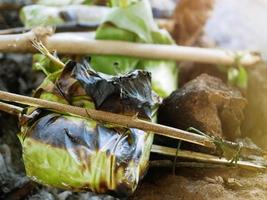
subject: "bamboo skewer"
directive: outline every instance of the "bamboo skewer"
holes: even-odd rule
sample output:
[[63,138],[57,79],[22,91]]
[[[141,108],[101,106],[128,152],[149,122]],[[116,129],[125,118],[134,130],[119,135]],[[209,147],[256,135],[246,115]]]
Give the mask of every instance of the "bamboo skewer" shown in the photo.
[[189,132],[154,123],[139,119],[136,117],[127,116],[98,110],[90,109],[86,109],[54,102],[44,100],[30,97],[14,94],[8,92],[0,91],[0,99],[12,102],[15,102],[26,105],[39,107],[49,109],[63,113],[68,113],[86,118],[90,118],[95,120],[102,121],[126,127],[136,128],[147,131],[150,131],[156,134],[161,135],[168,137],[185,141],[203,146],[214,149],[215,147],[214,143],[210,139],[203,136],[194,134]]
[[39,31],[32,31],[22,34],[4,35],[0,35],[0,52],[27,53],[25,52],[32,53],[37,51],[33,48],[30,41],[37,37],[39,39],[45,44],[49,51],[53,51],[55,50],[59,53],[63,54],[86,55],[96,54],[97,55],[113,55],[128,56],[149,59],[160,59],[182,61],[190,61],[195,62],[216,64],[231,65],[236,64],[236,60],[237,56],[241,56],[239,61],[241,65],[247,66],[252,65],[260,61],[261,59],[260,55],[256,53],[242,52],[236,52],[218,49],[213,49],[172,45],[154,44],[145,44],[119,41],[99,40],[95,40],[93,35],[88,33],[57,33],[53,35],[45,34],[44,28],[41,32],[39,28]]
[[[170,160],[166,160],[164,159],[162,160],[151,160],[149,163],[149,167],[152,168],[173,168],[174,170],[173,174],[175,175],[176,173],[176,168],[180,167],[193,168],[202,168],[200,169],[207,168],[217,168],[215,169],[224,168],[228,168],[232,166],[228,166],[220,164],[210,163],[198,161],[180,161],[176,163]],[[153,149],[150,151],[153,152]]]
[[12,115],[16,115],[18,116],[23,110],[23,108],[9,104],[2,102],[0,102],[0,110],[8,113]]
[[[197,161],[202,163],[203,166],[207,163],[217,164],[227,166],[236,166],[232,164],[231,164],[224,158],[219,158],[219,157],[203,153],[196,152],[184,150],[179,150],[179,154],[176,154],[177,149],[158,145],[152,145],[152,147],[151,152],[169,156],[176,156],[182,158],[184,158]],[[23,110],[23,108],[9,104],[1,102],[0,103],[0,110],[1,110],[10,114],[14,115],[19,116]],[[265,166],[255,164],[251,162],[243,161],[237,161],[236,165],[241,168],[251,170],[266,170]]]
[[[190,151],[184,150],[179,150],[177,157],[195,160],[197,161],[204,162],[212,163],[217,164],[222,164],[228,166],[233,166],[236,164],[230,164],[228,160],[224,158],[220,158],[217,156],[212,155],[204,153]],[[152,145],[152,149],[151,152],[157,153],[169,156],[176,156],[176,151],[178,151],[174,148],[167,147],[158,145]],[[266,170],[266,167],[261,165],[255,164],[251,162],[243,161],[237,161],[236,165],[243,169],[256,170],[260,169],[261,170]]]

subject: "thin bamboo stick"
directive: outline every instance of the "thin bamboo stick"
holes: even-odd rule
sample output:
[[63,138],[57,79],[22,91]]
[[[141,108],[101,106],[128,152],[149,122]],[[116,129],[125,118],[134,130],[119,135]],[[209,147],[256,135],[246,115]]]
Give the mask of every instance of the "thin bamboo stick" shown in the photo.
[[13,115],[17,115],[18,116],[23,110],[23,108],[9,104],[2,102],[0,102],[0,111],[3,111]]
[[21,104],[40,107],[53,110],[64,113],[68,113],[86,118],[90,118],[95,120],[102,121],[126,127],[136,128],[147,131],[150,131],[156,134],[161,135],[168,137],[185,141],[203,146],[210,148],[215,148],[214,143],[208,138],[185,131],[154,123],[139,119],[136,117],[127,116],[108,112],[91,109],[86,109],[74,106],[67,105],[63,104],[25,96],[10,93],[2,91],[0,91],[0,99],[3,100],[20,103]]
[[[190,151],[184,150],[179,150],[179,152],[177,155],[177,157],[189,159],[199,161],[208,163],[221,164],[229,166],[233,166],[236,164],[230,164],[229,161],[224,158],[220,158],[216,156],[208,154],[197,152]],[[153,145],[151,151],[152,152],[170,156],[176,156],[176,150],[177,149],[168,147],[157,145]],[[240,168],[252,170],[266,170],[266,167],[261,165],[255,164],[251,162],[245,161],[237,161],[236,165],[240,167]]]
[[225,50],[180,46],[174,45],[152,44],[144,44],[119,41],[97,40],[93,39],[93,35],[82,33],[58,33],[51,36],[45,35],[43,30],[42,34],[32,31],[24,34],[4,35],[0,35],[0,52],[18,52],[22,53],[29,52],[37,52],[31,45],[30,41],[37,37],[45,44],[49,51],[53,51],[55,50],[59,53],[63,54],[86,55],[90,54],[105,55],[114,55],[127,56],[150,59],[161,59],[181,61],[188,61],[205,63],[229,65],[235,64],[237,56],[241,56],[239,63],[245,66],[253,65],[261,60],[260,54],[247,52],[237,52]]
[[[176,171],[176,168],[186,167],[187,168],[203,168],[201,169],[208,168],[218,169],[221,168],[228,168],[231,166],[228,166],[220,164],[210,163],[198,161],[197,162],[191,161],[180,161],[176,163],[170,160],[151,160],[149,163],[149,167],[152,168],[174,168]],[[172,173],[175,174],[177,173]]]

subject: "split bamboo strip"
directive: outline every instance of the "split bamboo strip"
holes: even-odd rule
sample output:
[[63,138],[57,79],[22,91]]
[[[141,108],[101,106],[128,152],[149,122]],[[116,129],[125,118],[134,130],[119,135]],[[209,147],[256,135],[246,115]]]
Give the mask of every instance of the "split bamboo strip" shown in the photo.
[[[190,151],[186,150],[179,150],[177,157],[189,159],[199,161],[208,163],[221,164],[229,166],[233,166],[236,164],[230,164],[230,162],[224,158],[220,158],[217,156],[212,155],[203,153]],[[172,156],[176,156],[176,150],[177,149],[168,147],[157,145],[153,145],[151,151],[151,152],[158,153],[164,155]],[[266,170],[266,167],[261,165],[255,164],[251,162],[245,161],[237,161],[236,165],[241,168],[251,170]]]

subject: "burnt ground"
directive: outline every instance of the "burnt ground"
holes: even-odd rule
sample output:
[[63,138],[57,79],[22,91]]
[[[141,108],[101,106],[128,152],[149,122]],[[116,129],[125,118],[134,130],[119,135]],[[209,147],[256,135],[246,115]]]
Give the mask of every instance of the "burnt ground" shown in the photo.
[[195,200],[208,200],[215,199],[222,200],[235,199],[239,200],[248,199],[263,200],[267,198],[267,174],[260,174],[234,169],[223,169],[183,168],[178,168],[175,175],[172,174],[171,170],[154,169],[150,171],[145,180],[137,191],[134,199],[161,200],[165,199],[174,200],[180,199]]

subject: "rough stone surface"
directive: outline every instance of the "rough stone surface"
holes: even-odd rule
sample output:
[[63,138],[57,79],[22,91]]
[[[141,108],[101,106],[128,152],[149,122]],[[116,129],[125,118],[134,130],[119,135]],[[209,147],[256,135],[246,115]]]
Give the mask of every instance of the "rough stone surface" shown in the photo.
[[249,137],[258,145],[263,149],[267,150],[267,111],[267,63],[262,63],[249,68],[249,79],[246,97],[248,100],[248,104],[245,110],[245,117],[244,122],[242,125],[242,132],[243,136]]
[[189,82],[181,88],[172,93],[169,97],[165,99],[159,109],[158,115],[159,123],[170,126],[186,130],[190,127],[193,127],[210,134],[232,140],[240,136],[240,125],[243,118],[243,110],[246,104],[246,100],[241,95],[239,91],[226,85],[219,79],[206,74],[202,74],[195,79]]

